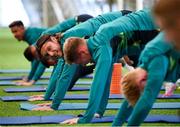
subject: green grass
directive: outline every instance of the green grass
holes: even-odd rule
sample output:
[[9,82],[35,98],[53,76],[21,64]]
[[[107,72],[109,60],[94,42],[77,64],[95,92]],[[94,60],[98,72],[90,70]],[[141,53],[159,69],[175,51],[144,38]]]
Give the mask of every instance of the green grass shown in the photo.
[[[0,65],[0,69],[28,69],[29,67],[29,63],[23,56],[23,51],[27,45],[27,44],[23,42],[19,42],[14,39],[8,29],[0,29],[0,61],[1,59]],[[19,106],[21,102],[4,102],[0,101],[0,115],[1,117],[14,116],[38,116],[53,115],[66,114],[70,114],[77,115],[84,112],[84,110],[74,110],[76,111],[71,110],[65,111],[49,111],[51,112],[45,111],[26,111],[20,110]],[[16,93],[6,93],[2,90],[5,88],[11,87],[13,86],[1,86],[0,89],[0,96],[5,96],[26,95],[36,95],[43,94],[42,92],[38,92]],[[150,114],[172,114],[177,115],[178,111],[179,110],[151,110]],[[164,123],[146,123],[141,125],[145,126],[180,126],[180,124]],[[99,126],[97,127],[104,126],[111,126],[111,123],[102,123],[100,124],[87,124],[81,125],[83,124],[74,125],[77,126]],[[158,99],[157,102],[180,102],[180,99]],[[66,100],[62,102],[75,103],[84,103],[88,101],[86,100],[75,100],[77,101],[70,100]],[[39,125],[26,125],[29,126],[65,126],[67,125],[51,124],[45,124],[41,125],[37,124]],[[107,110],[104,115],[115,115],[117,112],[117,110]],[[0,74],[0,76],[20,76],[25,74]],[[80,91],[78,92],[68,92],[68,94],[84,94],[89,92],[84,91]],[[122,102],[122,100],[109,100],[109,103],[118,103]],[[31,102],[35,104],[43,103],[46,101],[38,101],[34,102]],[[180,93],[180,90],[177,90],[176,93]],[[123,69],[123,73],[127,72]],[[22,86],[18,86],[16,87],[20,87]]]
[[24,58],[23,53],[24,49],[28,46],[25,42],[19,42],[15,39],[14,38],[12,34],[10,33],[9,29],[7,29],[3,28],[5,29],[0,29],[0,60],[1,60],[0,65],[0,69],[25,69],[29,68],[30,63]]

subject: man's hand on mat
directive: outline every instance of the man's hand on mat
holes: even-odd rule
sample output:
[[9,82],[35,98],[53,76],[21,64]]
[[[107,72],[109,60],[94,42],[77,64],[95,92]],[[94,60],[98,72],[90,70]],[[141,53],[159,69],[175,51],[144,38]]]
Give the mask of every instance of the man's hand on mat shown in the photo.
[[23,82],[17,85],[26,86],[30,86],[34,84],[36,82],[33,80],[27,82]]
[[41,104],[37,104],[37,105],[42,107],[45,106],[49,106],[50,108],[51,104],[52,103],[43,103]]
[[32,109],[35,111],[53,111],[53,109],[49,106],[43,106],[41,107]]
[[17,80],[14,82],[18,85],[19,85],[25,82],[26,81],[21,80]]
[[27,76],[23,76],[22,80],[18,80],[14,81],[17,83],[15,84],[20,84],[24,82],[28,82],[28,77]]
[[30,96],[30,97],[29,101],[33,101],[44,100],[44,95],[33,95],[35,96]]
[[59,124],[66,124],[70,125],[77,124],[79,118],[72,118],[74,119],[69,119],[62,122]]
[[41,104],[36,104],[40,107],[36,108],[35,108],[32,110],[39,111],[52,111],[54,110],[50,107],[51,105],[51,103],[45,103]]

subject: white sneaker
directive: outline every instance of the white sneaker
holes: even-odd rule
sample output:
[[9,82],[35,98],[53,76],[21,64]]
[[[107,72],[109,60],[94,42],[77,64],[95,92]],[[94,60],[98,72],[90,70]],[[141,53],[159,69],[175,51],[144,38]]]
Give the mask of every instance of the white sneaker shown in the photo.
[[176,86],[179,87],[180,87],[180,80],[179,78],[176,82]]
[[97,113],[95,113],[94,116],[94,118],[101,118],[101,115]]
[[176,84],[169,82],[167,82],[164,84],[165,88],[165,95],[164,93],[163,97],[168,97],[172,95],[173,95],[173,93],[176,88]]

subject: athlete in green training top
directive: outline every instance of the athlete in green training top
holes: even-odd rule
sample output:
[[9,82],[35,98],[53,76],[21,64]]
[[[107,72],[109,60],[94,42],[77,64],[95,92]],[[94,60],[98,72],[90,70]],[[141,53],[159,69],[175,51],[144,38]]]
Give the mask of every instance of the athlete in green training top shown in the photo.
[[[61,59],[57,60],[58,59],[48,59],[48,57],[45,57],[46,60],[42,60],[42,62],[45,66],[49,67],[50,66],[54,66],[53,72],[52,72],[50,80],[44,96],[42,95],[38,95],[32,96],[30,100],[32,101],[35,100],[49,100],[52,96],[53,98],[53,94],[58,93],[62,93],[62,91],[61,90],[57,90],[56,91],[57,83],[59,79],[62,74],[61,73],[61,69],[63,68],[64,64],[62,64]],[[57,36],[53,34],[65,32],[67,30],[91,18],[93,18],[93,17],[87,14],[82,14],[66,20],[65,21],[50,28],[44,32],[43,33],[41,38],[45,38],[43,37],[47,35],[45,34],[49,34],[46,36],[52,36],[56,37]],[[73,86],[74,86],[76,81],[81,77],[85,76],[92,73],[94,68],[94,65],[91,65],[87,66],[77,66],[75,73],[72,78],[71,81],[69,81],[70,84],[67,89],[70,90],[71,90]],[[35,110],[39,110],[41,109],[37,109]],[[54,92],[57,91],[59,92]],[[57,38],[59,38],[58,36]],[[41,110],[43,110],[42,108]]]
[[35,54],[35,47],[33,46],[37,40],[45,30],[48,30],[45,28],[41,28],[31,27],[25,28],[23,22],[21,21],[13,21],[9,26],[9,27],[15,38],[19,41],[25,41],[29,45],[27,49],[25,50],[24,54],[27,54],[29,50],[30,50],[34,51],[34,56],[29,59],[28,59],[31,63],[31,69],[28,75],[28,77],[23,78],[23,80],[18,82],[19,85],[31,85],[37,81],[41,76],[45,70],[45,66],[38,60],[36,59],[37,55]]
[[[155,100],[161,88],[163,80],[168,81],[175,82],[180,76],[180,36],[179,38],[180,30],[180,10],[179,8],[180,4],[180,0],[159,0],[155,5],[153,9],[154,14],[156,18],[157,23],[165,32],[160,34],[147,45],[141,55],[139,63],[139,68],[134,71],[126,75],[123,79],[123,90],[126,98],[121,107],[113,123],[113,126],[122,126],[124,122],[128,119],[128,126],[139,126],[144,120],[147,116],[152,107]],[[137,74],[137,78],[135,81],[134,77],[131,81],[130,78],[132,74]],[[130,88],[136,89],[136,92],[127,89]],[[133,96],[129,96],[131,92]],[[172,45],[169,45],[171,41]]]
[[[66,60],[66,62],[70,63],[85,64],[89,62],[90,61],[94,61],[96,64],[95,73],[90,93],[88,105],[87,109],[83,117],[73,119],[65,121],[64,123],[72,124],[77,123],[86,123],[90,122],[93,117],[95,112],[101,113],[102,109],[104,109],[107,103],[108,95],[109,97],[109,91],[112,69],[112,63],[114,62],[114,58],[112,55],[112,49],[110,43],[109,43],[112,38],[118,34],[122,32],[131,32],[137,30],[153,30],[158,28],[155,24],[150,10],[142,10],[127,15],[119,18],[109,23],[102,25],[98,30],[95,35],[88,40],[77,38],[71,38],[67,39],[64,45],[64,56]],[[74,45],[73,49],[70,47]]]
[[120,109],[113,123],[113,126],[122,126],[124,122],[128,119],[128,126],[139,126],[144,120],[148,114],[152,107],[161,89],[163,82],[163,81],[167,81],[176,82],[177,80],[180,76],[180,66],[179,62],[180,58],[180,52],[177,51],[173,49],[172,45],[164,40],[164,36],[162,32],[153,40],[147,44],[140,57],[139,62],[139,67],[134,70],[130,72],[123,78],[122,83],[122,89],[126,99],[124,100]]

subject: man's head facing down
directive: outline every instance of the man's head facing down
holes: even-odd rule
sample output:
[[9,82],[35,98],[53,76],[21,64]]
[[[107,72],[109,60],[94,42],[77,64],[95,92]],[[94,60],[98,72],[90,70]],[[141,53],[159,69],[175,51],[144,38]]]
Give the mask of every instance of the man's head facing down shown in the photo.
[[[36,47],[34,45],[30,45],[32,46],[29,46],[25,49],[24,54],[25,58],[29,61],[32,61],[36,59],[36,60],[40,60],[39,57],[38,53],[37,52]],[[41,61],[46,67],[53,66],[58,62],[54,59],[50,57],[46,56],[47,57],[43,57],[41,60]]]
[[32,45],[30,46],[29,46],[24,50],[24,54],[25,58],[29,61],[33,61],[35,59],[39,59],[36,49],[36,47]]
[[62,51],[61,46],[58,40],[59,40],[59,36],[51,35],[43,35],[43,36],[39,38],[36,44],[36,46],[38,53],[39,56],[41,61],[43,60],[43,62],[50,60],[49,61],[55,60],[57,63],[58,58],[62,57],[63,56],[63,52]]
[[180,50],[180,0],[158,0],[155,5],[153,9],[153,10],[157,23],[160,27],[165,33],[166,37],[168,41],[173,42],[176,48]]
[[85,39],[76,37],[72,37],[67,39],[66,40],[63,47],[64,55],[64,57],[67,63],[70,64],[74,64],[72,63],[84,65],[88,64],[91,60],[91,55],[88,49],[87,43]]
[[142,91],[144,90],[144,85],[145,87],[147,76],[147,72],[143,69],[139,68],[135,68],[137,69],[133,70],[124,76],[121,85],[122,83],[122,91],[125,97],[131,106],[135,106],[135,105],[138,100],[140,96]]
[[10,28],[12,33],[14,36],[18,41],[22,41],[24,39],[25,29],[24,25],[22,21],[18,20],[19,21],[15,21],[10,24],[9,23],[9,28]]

